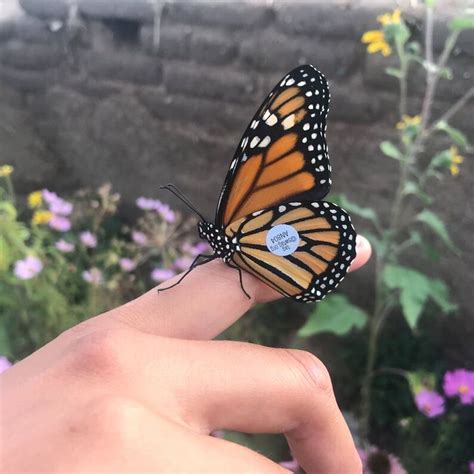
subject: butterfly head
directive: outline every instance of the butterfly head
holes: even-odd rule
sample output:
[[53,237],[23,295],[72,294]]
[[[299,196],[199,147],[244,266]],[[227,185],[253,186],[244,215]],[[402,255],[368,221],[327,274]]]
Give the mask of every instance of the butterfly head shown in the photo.
[[226,262],[230,260],[236,249],[235,245],[225,233],[223,228],[219,227],[212,223],[201,221],[198,225],[199,234],[202,239],[206,239],[209,243],[216,257],[223,259]]

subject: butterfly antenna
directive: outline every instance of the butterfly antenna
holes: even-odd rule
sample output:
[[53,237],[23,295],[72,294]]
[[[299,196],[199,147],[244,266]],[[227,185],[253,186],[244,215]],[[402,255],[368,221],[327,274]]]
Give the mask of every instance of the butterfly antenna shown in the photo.
[[193,211],[203,220],[201,221],[206,221],[206,220],[202,215],[193,205],[190,201],[177,187],[172,184],[168,184],[164,186],[160,186],[160,189],[164,189],[167,190],[173,194],[179,199]]

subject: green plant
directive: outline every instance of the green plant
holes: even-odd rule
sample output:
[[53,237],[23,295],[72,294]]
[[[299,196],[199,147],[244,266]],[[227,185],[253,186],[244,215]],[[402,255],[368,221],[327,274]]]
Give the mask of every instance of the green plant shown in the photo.
[[189,240],[190,229],[194,222],[183,218],[160,201],[141,197],[136,204],[143,212],[132,226],[123,226],[116,216],[120,196],[113,192],[110,185],[104,185],[95,191],[82,190],[70,202],[47,190],[35,191],[28,196],[28,210],[19,206],[11,178],[13,167],[4,164],[0,169],[0,354],[12,360],[19,360],[43,345],[67,328],[87,318],[125,302],[145,291],[155,282],[163,281],[189,265],[194,255],[208,248],[202,243],[194,245]]
[[[385,56],[396,54],[399,67],[388,67],[385,73],[398,79],[400,92],[399,109],[399,121],[394,128],[394,137],[379,144],[382,155],[399,163],[399,182],[393,194],[393,201],[388,222],[380,218],[374,209],[360,207],[343,195],[337,198],[338,204],[366,221],[371,228],[361,230],[372,243],[375,255],[374,304],[370,315],[341,295],[331,296],[317,306],[298,334],[303,338],[322,332],[332,332],[339,335],[346,334],[353,328],[367,328],[367,357],[364,379],[361,386],[361,432],[364,441],[368,447],[373,379],[378,372],[376,362],[381,334],[387,320],[399,307],[410,329],[415,330],[424,311],[434,304],[442,314],[453,312],[457,307],[451,300],[448,286],[440,279],[431,277],[408,263],[407,251],[417,249],[428,258],[434,254],[434,250],[428,243],[434,234],[456,258],[460,253],[451,239],[445,224],[434,210],[435,200],[428,185],[434,180],[442,181],[450,174],[456,177],[463,159],[458,150],[470,151],[470,146],[465,135],[450,124],[450,120],[474,97],[474,86],[466,91],[464,95],[438,118],[433,118],[433,106],[439,81],[452,79],[452,73],[447,63],[462,30],[474,28],[474,17],[468,12],[451,20],[449,34],[440,57],[435,59],[433,51],[433,37],[435,1],[431,0],[425,4],[425,36],[423,45],[414,40],[399,10],[380,16],[381,29],[365,33],[361,40],[368,45],[369,54],[380,52]],[[422,67],[427,81],[419,115],[409,116],[407,111],[408,93],[408,78],[413,69]],[[427,150],[433,150],[433,137],[437,134],[446,135],[451,144],[427,156]]]

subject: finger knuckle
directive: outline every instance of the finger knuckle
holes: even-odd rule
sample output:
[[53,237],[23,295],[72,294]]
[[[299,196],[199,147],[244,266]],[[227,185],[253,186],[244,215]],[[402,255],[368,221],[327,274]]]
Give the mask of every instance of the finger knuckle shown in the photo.
[[329,373],[327,369],[320,359],[313,354],[307,351],[292,349],[283,349],[289,367],[291,371],[295,376],[297,384],[307,389],[312,397],[317,393],[318,396],[325,395],[332,396],[333,392],[331,380]]
[[128,345],[129,335],[127,329],[109,328],[95,331],[78,338],[73,342],[70,349],[72,369],[75,371],[91,373],[98,373],[102,375],[115,374],[123,370],[127,362],[124,354]]

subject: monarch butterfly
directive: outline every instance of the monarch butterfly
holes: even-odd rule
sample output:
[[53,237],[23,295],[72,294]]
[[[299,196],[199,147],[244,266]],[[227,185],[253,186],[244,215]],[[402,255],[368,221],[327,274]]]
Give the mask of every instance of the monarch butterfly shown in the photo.
[[326,120],[330,98],[328,85],[324,75],[311,65],[303,65],[296,68],[286,75],[269,94],[246,129],[234,155],[219,198],[214,223],[208,222],[192,205],[187,198],[172,185],[163,186],[181,199],[203,219],[198,224],[199,236],[208,241],[214,254],[198,256],[182,279],[196,266],[218,258],[239,271],[242,290],[247,294],[242,284],[242,270],[255,276],[285,296],[304,302],[320,301],[340,283],[356,254],[355,232],[348,214],[335,204],[323,201],[331,186],[331,169],[326,141]]

